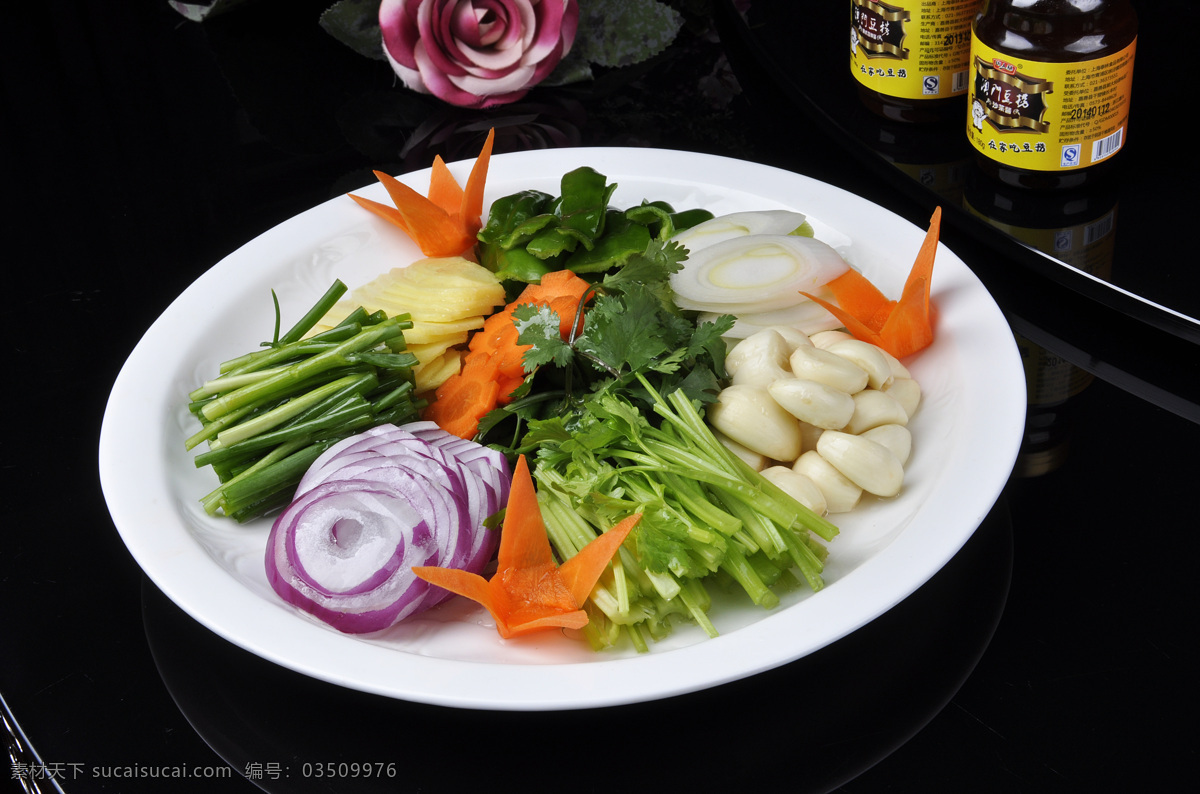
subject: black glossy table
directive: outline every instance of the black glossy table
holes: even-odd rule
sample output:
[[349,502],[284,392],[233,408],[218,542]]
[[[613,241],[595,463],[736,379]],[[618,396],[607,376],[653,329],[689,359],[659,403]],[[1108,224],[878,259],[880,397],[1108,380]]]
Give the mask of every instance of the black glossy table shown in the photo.
[[[763,785],[811,792],[1164,790],[1197,762],[1190,722],[1195,712],[1197,523],[1193,499],[1198,444],[1196,293],[1188,201],[1166,199],[1190,188],[1194,167],[1162,160],[1176,110],[1152,82],[1173,69],[1172,17],[1184,4],[1164,1],[1144,10],[1132,135],[1112,191],[1120,211],[1108,271],[1122,276],[1114,289],[1049,260],[964,207],[963,196],[982,196],[968,162],[948,170],[909,168],[898,151],[953,150],[952,133],[893,129],[859,112],[840,56],[844,18],[836,11],[753,4],[744,19],[717,3],[713,37],[687,36],[648,69],[579,87],[538,91],[518,107],[490,113],[453,111],[396,90],[386,67],[360,58],[325,35],[313,22],[323,3],[296,2],[270,15],[248,8],[195,26],[155,0],[121,4],[77,1],[21,9],[2,27],[5,272],[10,280],[2,451],[6,539],[0,546],[0,684],[13,759],[5,784],[44,791],[452,791],[477,783],[512,788],[752,790]],[[126,355],[156,316],[198,275],[244,242],[303,209],[371,181],[370,168],[398,171],[474,154],[479,126],[503,129],[500,150],[570,145],[649,145],[727,155],[786,168],[847,188],[922,225],[936,202],[948,207],[944,241],[980,275],[1010,319],[1030,364],[1030,423],[1018,467],[996,506],[961,552],[921,589],[881,618],[815,654],[765,674],[702,692],[655,702],[579,712],[515,713],[445,709],[375,697],[312,680],[246,653],[193,621],[141,574],[111,523],[97,483],[96,446],[106,395]],[[532,747],[547,757],[525,778],[510,759]],[[1112,197],[1099,190],[1074,210],[1086,214]],[[1005,223],[1037,203],[1018,196]]]

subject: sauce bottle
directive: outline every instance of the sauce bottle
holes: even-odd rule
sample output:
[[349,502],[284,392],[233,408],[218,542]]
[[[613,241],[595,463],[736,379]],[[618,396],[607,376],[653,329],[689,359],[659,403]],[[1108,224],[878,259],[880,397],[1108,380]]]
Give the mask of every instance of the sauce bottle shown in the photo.
[[985,172],[1009,185],[1038,189],[1077,188],[1103,175],[1126,142],[1137,31],[1137,17],[1129,0],[986,0],[971,29],[971,86],[968,99],[967,135]]
[[896,121],[915,122],[942,121],[959,118],[967,87],[971,23],[980,7],[980,0],[851,0],[851,48],[850,67],[865,105],[877,114]]

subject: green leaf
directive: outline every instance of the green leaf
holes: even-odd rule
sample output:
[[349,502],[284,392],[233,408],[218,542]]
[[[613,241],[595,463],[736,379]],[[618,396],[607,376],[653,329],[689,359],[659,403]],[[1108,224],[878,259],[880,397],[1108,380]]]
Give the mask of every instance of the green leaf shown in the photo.
[[682,15],[674,9],[657,0],[592,0],[581,5],[579,27],[574,47],[582,50],[578,55],[592,63],[606,67],[621,67],[636,64],[656,56],[672,43],[682,26]]
[[721,387],[717,377],[708,366],[699,366],[690,370],[684,378],[678,382],[677,388],[691,399],[704,403],[710,403],[715,402]]
[[523,362],[527,372],[551,362],[560,367],[565,366],[573,356],[573,350],[561,339],[561,325],[558,313],[548,307],[534,304],[521,304],[512,313],[513,320],[518,332],[518,342],[522,345],[535,345],[524,354]]
[[691,358],[700,358],[707,355],[718,369],[715,376],[723,379],[728,376],[724,369],[727,347],[723,337],[733,326],[736,317],[730,315],[722,315],[712,322],[699,323],[688,344],[688,353]]
[[381,34],[378,20],[379,0],[338,0],[321,14],[319,21],[321,28],[341,42],[363,56],[378,60],[384,60]]
[[588,314],[584,333],[577,342],[579,349],[606,363],[613,371],[641,371],[657,358],[670,350],[671,346],[664,338],[663,328],[658,311],[660,302],[644,288],[638,288],[622,296],[600,296]]
[[540,85],[547,87],[563,86],[594,80],[594,75],[590,63],[583,54],[584,48],[576,46],[564,57],[555,68]]
[[686,250],[677,243],[651,240],[643,252],[629,258],[622,269],[605,276],[603,283],[606,289],[623,289],[626,284],[665,284],[669,276],[681,269],[683,260],[686,256]]

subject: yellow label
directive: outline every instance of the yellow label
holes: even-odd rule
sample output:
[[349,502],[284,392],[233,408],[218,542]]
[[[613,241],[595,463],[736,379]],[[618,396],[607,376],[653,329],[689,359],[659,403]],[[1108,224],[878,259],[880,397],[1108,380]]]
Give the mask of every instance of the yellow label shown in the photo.
[[980,5],[979,0],[905,0],[888,3],[871,0],[852,0],[851,35],[851,71],[859,83],[884,95],[907,99],[927,100],[963,95],[967,89],[971,22]]
[[1065,171],[1087,167],[1114,155],[1125,143],[1136,40],[1117,53],[1102,58],[1066,63],[1055,63],[1028,60],[994,50],[972,35],[971,48],[972,83],[968,112],[968,138],[972,145],[987,157],[1013,167],[1037,171]]

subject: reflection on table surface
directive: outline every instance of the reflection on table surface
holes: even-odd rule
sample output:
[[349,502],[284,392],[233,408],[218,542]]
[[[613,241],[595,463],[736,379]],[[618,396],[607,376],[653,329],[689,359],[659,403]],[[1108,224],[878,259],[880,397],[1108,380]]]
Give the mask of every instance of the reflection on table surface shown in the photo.
[[[645,752],[679,756],[679,764],[697,764],[710,743],[717,742],[728,762],[713,765],[706,775],[708,785],[737,786],[747,772],[737,757],[773,766],[772,758],[787,759],[798,748],[822,748],[797,762],[796,791],[827,791],[852,779],[900,746],[942,709],[974,667],[1001,617],[1011,573],[1012,528],[1006,505],[999,504],[955,561],[896,609],[844,640],[794,663],[759,676],[703,692],[643,704],[568,712],[520,713],[450,709],[394,701],[347,690],[286,671],[230,645],[198,625],[146,580],[142,589],[147,641],[163,682],[191,726],[234,769],[264,764],[260,786],[269,791],[322,791],[328,780],[304,779],[303,766],[317,758],[339,763],[392,757],[397,735],[381,726],[406,726],[407,755],[436,757],[449,736],[483,768],[500,769],[523,752],[523,744],[553,745],[555,736],[591,736],[596,746],[581,752],[604,755],[605,736],[622,746],[649,744]],[[631,757],[623,762],[643,786],[668,786],[679,779],[678,766]],[[438,765],[405,765],[405,784],[435,790],[447,771]],[[397,780],[385,776],[364,782],[358,791],[394,790]]]
[[[1163,237],[1188,226],[1186,202],[1164,202],[1161,197],[1178,193],[1180,171],[1167,163],[1177,143],[1173,111],[1157,88],[1181,67],[1180,59],[1161,43],[1169,40],[1173,16],[1169,8],[1139,8],[1139,41],[1129,138],[1107,185],[1060,192],[1040,192],[1011,188],[984,176],[965,137],[966,102],[960,118],[919,124],[887,120],[869,111],[860,101],[848,72],[845,36],[822,35],[795,46],[793,30],[841,30],[848,27],[848,4],[826,3],[811,6],[751,2],[741,15],[729,13],[730,28],[747,48],[742,56],[754,61],[774,89],[805,107],[813,121],[826,127],[846,158],[866,161],[880,176],[912,194],[962,210],[954,216],[975,239],[1002,250],[1032,269],[1100,302],[1195,342],[1200,340],[1200,284],[1195,269],[1168,254],[1173,245]],[[1003,239],[1018,245],[1006,248]],[[879,160],[893,168],[879,168]],[[1004,234],[990,234],[989,226]]]

